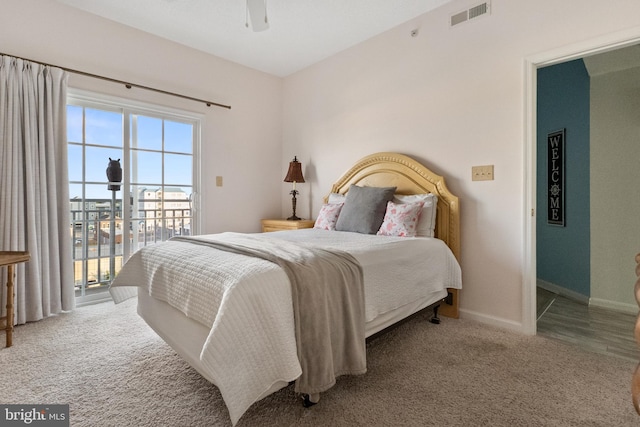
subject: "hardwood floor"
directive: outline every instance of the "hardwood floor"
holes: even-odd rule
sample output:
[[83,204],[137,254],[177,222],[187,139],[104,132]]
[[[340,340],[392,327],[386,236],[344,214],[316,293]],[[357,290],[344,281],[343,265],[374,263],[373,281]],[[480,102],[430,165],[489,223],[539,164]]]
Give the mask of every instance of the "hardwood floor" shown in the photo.
[[634,337],[635,315],[599,308],[591,307],[562,296],[552,293],[541,288],[537,288],[537,302],[538,314],[537,331],[539,335],[571,343],[586,350],[636,361],[640,361],[640,353]]

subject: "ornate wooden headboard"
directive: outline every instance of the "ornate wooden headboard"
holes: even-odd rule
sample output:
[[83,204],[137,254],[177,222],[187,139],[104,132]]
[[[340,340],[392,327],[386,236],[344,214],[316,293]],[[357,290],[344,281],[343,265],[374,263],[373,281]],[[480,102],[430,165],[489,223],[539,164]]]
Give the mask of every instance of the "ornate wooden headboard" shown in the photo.
[[[396,193],[405,195],[429,193],[435,194],[438,198],[436,221],[436,237],[444,241],[449,247],[456,258],[460,263],[460,226],[459,203],[458,197],[452,194],[447,188],[443,177],[434,173],[426,167],[408,156],[401,154],[389,152],[381,152],[367,156],[360,160],[346,172],[333,185],[330,192],[346,194],[351,184],[374,187],[397,187]],[[450,289],[454,302],[453,307],[442,307],[442,314],[452,317],[458,317],[458,290]]]

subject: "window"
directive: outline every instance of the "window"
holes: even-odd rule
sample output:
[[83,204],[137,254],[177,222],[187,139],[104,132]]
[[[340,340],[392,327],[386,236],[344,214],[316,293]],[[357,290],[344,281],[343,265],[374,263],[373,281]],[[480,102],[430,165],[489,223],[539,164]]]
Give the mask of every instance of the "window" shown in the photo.
[[[106,290],[112,279],[132,253],[147,245],[166,240],[177,235],[189,235],[198,233],[197,213],[198,168],[197,156],[200,138],[200,117],[164,109],[140,105],[127,105],[122,101],[72,94],[68,98],[67,113],[67,130],[71,218],[70,233],[73,244],[74,273],[77,301],[81,303],[107,298]],[[109,191],[106,170],[110,159],[120,160],[122,168],[122,183],[119,191]]]

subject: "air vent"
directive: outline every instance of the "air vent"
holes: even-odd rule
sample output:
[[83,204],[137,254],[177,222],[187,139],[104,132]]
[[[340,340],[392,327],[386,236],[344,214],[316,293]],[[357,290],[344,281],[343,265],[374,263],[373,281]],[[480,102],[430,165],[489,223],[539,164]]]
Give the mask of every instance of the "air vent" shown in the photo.
[[464,22],[467,21],[468,17],[468,12],[466,9],[465,11],[455,14],[451,16],[451,26],[455,26],[456,25]]
[[488,12],[488,6],[486,2],[471,8],[468,11],[469,15],[469,19],[473,19],[485,14]]
[[471,20],[485,15],[490,13],[490,2],[488,1],[474,6],[466,10],[450,15],[450,26],[452,27],[457,25]]

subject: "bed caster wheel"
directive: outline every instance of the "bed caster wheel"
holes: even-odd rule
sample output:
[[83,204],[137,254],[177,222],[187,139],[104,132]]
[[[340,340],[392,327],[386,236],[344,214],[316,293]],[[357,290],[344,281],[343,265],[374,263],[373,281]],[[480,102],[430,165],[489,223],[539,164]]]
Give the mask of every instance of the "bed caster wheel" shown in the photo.
[[317,404],[317,402],[313,402],[310,400],[310,396],[307,394],[303,394],[302,397],[303,401],[303,405],[306,409],[307,408],[311,407]]

